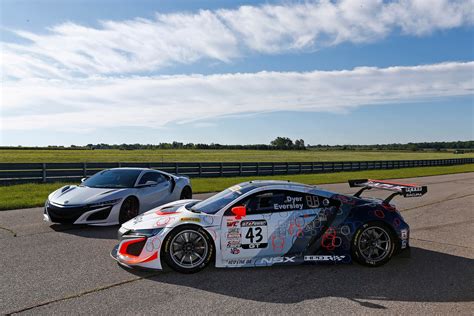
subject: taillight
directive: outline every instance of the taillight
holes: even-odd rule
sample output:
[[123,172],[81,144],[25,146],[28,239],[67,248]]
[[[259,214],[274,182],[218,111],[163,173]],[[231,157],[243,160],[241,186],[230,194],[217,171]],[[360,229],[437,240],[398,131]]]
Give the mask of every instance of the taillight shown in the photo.
[[381,203],[381,205],[385,210],[390,211],[397,211],[396,207],[388,203]]

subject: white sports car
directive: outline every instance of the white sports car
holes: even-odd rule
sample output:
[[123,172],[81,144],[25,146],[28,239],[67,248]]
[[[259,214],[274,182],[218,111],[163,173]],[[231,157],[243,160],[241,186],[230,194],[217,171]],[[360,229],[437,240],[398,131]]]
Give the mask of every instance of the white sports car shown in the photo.
[[115,168],[101,171],[89,178],[83,179],[80,185],[68,185],[60,188],[49,195],[44,208],[44,220],[49,222],[77,224],[106,225],[114,225],[125,222],[148,210],[167,203],[181,199],[189,199],[193,196],[189,177],[177,176],[156,170],[143,168]]

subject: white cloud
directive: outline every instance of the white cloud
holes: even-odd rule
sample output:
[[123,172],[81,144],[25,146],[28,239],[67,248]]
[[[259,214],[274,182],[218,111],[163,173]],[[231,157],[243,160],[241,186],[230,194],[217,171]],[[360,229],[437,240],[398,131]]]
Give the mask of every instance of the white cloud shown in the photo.
[[[424,101],[440,97],[472,95],[474,87],[474,62],[453,62],[447,63],[406,67],[396,67],[384,68],[364,67],[341,71],[287,72],[270,72],[204,75],[183,75],[146,77],[142,76],[124,78],[94,77],[67,80],[31,79],[5,82],[3,88],[3,106],[2,121],[4,130],[30,130],[45,129],[58,131],[65,130],[99,129],[103,127],[132,126],[161,127],[169,123],[184,123],[229,115],[278,111],[347,111],[362,105]],[[292,120],[289,125],[298,124]]]
[[138,19],[123,21],[105,21],[97,28],[82,26],[71,22],[51,27],[48,34],[40,34],[17,31],[18,35],[32,42],[25,44],[3,43],[1,67],[5,78],[57,78],[99,75],[119,75],[135,73],[151,73],[172,64],[188,64],[205,59],[222,62],[228,62],[250,53],[273,54],[311,50],[344,42],[363,43],[377,40],[400,30],[405,34],[421,36],[435,31],[474,24],[473,0],[402,0],[387,2],[380,0],[357,0],[323,1],[276,5],[244,6],[231,10],[204,10],[192,13],[157,14],[154,19]]

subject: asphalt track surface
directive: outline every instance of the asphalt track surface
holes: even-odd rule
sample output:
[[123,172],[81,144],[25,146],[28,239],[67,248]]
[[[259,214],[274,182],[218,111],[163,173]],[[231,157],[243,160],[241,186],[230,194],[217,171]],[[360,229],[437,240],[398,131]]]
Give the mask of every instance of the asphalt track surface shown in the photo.
[[[403,215],[411,226],[411,258],[396,257],[384,267],[370,268],[357,265],[276,267],[227,269],[208,268],[198,274],[184,275],[172,271],[158,272],[131,271],[120,267],[108,255],[115,243],[117,227],[79,227],[52,225],[42,222],[42,208],[5,211],[0,212],[0,313],[51,314],[230,314],[350,314],[404,313],[413,314],[472,314],[474,304],[474,173],[418,178],[410,182],[429,185],[429,193],[421,198],[395,198]],[[343,192],[353,192],[346,184],[322,185],[322,187]],[[372,195],[380,195],[371,190]]]

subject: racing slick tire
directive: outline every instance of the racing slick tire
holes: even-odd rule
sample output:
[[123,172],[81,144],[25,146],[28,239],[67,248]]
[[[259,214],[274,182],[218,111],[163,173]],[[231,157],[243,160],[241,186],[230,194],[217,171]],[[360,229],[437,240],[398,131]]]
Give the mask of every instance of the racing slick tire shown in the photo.
[[182,225],[170,232],[165,241],[162,256],[169,267],[176,271],[183,273],[195,273],[205,268],[211,261],[215,250],[213,241],[207,232],[201,227],[193,225]]
[[119,215],[119,223],[122,224],[139,215],[139,204],[138,200],[134,197],[130,196],[125,199],[122,204],[121,207]]
[[180,200],[187,199],[192,199],[192,190],[189,186],[185,186],[187,187],[184,187],[182,191],[180,196]]
[[396,246],[396,240],[392,231],[392,230],[382,223],[376,222],[363,224],[356,232],[352,242],[351,250],[353,259],[364,266],[375,267],[381,266],[388,262],[394,254]]

